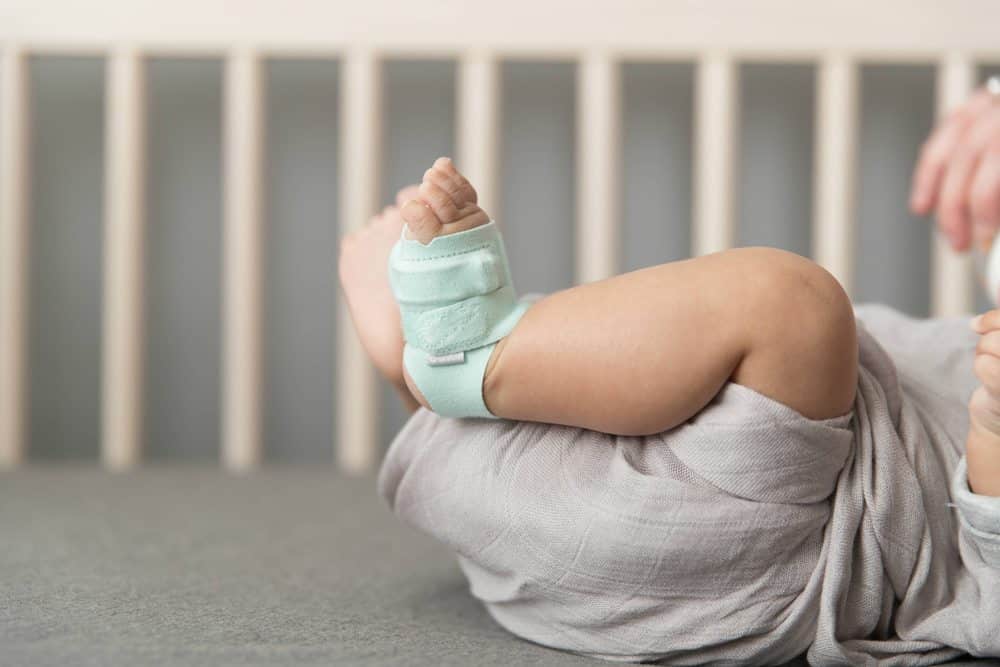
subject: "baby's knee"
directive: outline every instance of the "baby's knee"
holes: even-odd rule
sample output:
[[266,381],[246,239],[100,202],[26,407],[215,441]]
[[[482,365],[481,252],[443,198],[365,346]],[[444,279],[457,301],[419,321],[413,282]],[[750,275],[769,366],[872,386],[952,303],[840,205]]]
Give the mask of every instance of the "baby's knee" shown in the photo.
[[854,339],[855,325],[853,307],[843,287],[835,277],[815,262],[793,253],[772,249],[764,249],[767,263],[771,268],[769,290],[763,301],[781,324],[791,328],[809,330],[811,340],[816,340],[815,336],[832,337],[835,341],[847,337]]
[[752,282],[752,298],[758,317],[750,324],[752,343],[747,359],[758,373],[767,373],[769,385],[786,387],[781,391],[797,404],[791,406],[808,416],[818,418],[832,417],[847,412],[853,403],[857,379],[857,335],[853,309],[849,298],[837,279],[817,264],[793,253],[767,248],[747,249],[756,254],[753,262],[761,273],[760,279]]

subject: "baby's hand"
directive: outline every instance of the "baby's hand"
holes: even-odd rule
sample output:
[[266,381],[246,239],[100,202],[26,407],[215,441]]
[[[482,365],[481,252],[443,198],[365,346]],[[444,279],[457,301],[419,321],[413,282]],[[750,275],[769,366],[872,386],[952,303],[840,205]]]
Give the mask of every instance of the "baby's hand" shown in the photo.
[[976,425],[1000,435],[1000,309],[995,309],[978,316],[971,321],[971,327],[980,337],[975,353],[974,372],[981,385],[973,394],[970,403],[970,417]]

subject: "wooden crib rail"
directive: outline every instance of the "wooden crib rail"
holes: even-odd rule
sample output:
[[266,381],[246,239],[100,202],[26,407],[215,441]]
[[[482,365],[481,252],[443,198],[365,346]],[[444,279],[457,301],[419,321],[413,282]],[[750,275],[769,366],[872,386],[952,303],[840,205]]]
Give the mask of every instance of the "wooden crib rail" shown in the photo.
[[820,52],[845,51],[863,57],[920,59],[952,50],[996,53],[996,4],[990,0],[841,0],[837,2],[803,2],[796,0],[589,0],[584,3],[567,0],[434,0],[423,3],[399,3],[387,1],[350,2],[342,0],[7,0],[0,10],[0,41],[20,41],[33,49],[102,52],[112,45],[132,44],[157,53],[219,53],[237,46],[254,46],[269,54],[313,56],[337,53],[350,46],[363,46],[400,55],[450,54],[484,48],[519,57],[573,57],[585,49],[610,50],[628,58],[641,57],[685,56],[717,50],[772,60],[807,57]]
[[[693,255],[732,247],[735,237],[735,176],[740,63],[750,61],[815,63],[817,91],[812,255],[852,290],[859,65],[870,62],[937,63],[938,112],[962,102],[973,88],[977,63],[1000,60],[1000,6],[991,0],[844,2],[702,0],[698,1],[598,0],[571,2],[439,0],[431,3],[181,0],[170,2],[127,0],[15,0],[0,11],[0,468],[24,461],[27,358],[30,137],[29,55],[50,53],[101,54],[107,62],[102,457],[108,469],[126,469],[140,462],[143,406],[143,311],[145,60],[151,56],[216,55],[225,59],[223,403],[220,461],[231,471],[251,470],[262,462],[262,248],[265,141],[264,63],[266,59],[293,56],[338,60],[342,69],[341,183],[340,225],[344,233],[359,227],[377,210],[381,171],[382,61],[390,57],[436,57],[457,59],[457,154],[489,210],[497,211],[499,186],[500,62],[512,59],[570,59],[578,64],[576,279],[586,283],[618,271],[622,101],[620,64],[635,60],[696,61]],[[377,462],[378,406],[375,378],[342,306],[338,311],[336,461],[347,473],[369,472]],[[939,238],[933,253],[932,313],[943,316],[970,311],[973,293],[969,261],[953,255]]]
[[25,386],[26,364],[28,216],[30,166],[29,161],[30,110],[28,103],[27,59],[23,50],[15,46],[8,46],[1,55],[0,88],[0,467],[12,467],[22,462],[24,455],[26,396]]

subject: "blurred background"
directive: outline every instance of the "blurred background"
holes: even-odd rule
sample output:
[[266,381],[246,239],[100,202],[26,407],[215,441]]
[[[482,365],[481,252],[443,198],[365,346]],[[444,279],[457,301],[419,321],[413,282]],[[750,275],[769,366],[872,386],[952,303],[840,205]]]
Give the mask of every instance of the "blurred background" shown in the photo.
[[[574,283],[577,227],[586,216],[577,215],[578,107],[581,77],[589,128],[602,128],[608,81],[621,82],[620,268],[625,271],[690,256],[692,246],[696,81],[714,93],[700,109],[711,111],[737,80],[736,244],[777,246],[808,256],[812,249],[818,76],[825,72],[826,158],[853,144],[853,132],[837,133],[851,108],[857,63],[856,209],[853,254],[853,294],[858,302],[881,301],[917,317],[930,314],[934,223],[908,213],[910,178],[919,147],[932,129],[941,94],[1000,73],[997,5],[986,0],[801,1],[791,0],[555,0],[515,2],[440,0],[417,4],[311,0],[0,0],[0,112],[0,162],[0,197],[0,295],[0,468],[16,465],[24,448],[28,465],[0,475],[0,664],[365,664],[464,665],[581,664],[582,658],[519,641],[496,625],[470,592],[449,548],[400,524],[376,494],[370,474],[407,416],[390,387],[382,381],[373,407],[358,350],[338,338],[340,230],[358,225],[369,204],[369,169],[341,162],[345,153],[368,158],[369,129],[381,127],[381,154],[370,160],[385,204],[441,155],[457,155],[458,80],[479,64],[472,91],[492,90],[492,57],[499,58],[499,166],[496,217],[503,222],[518,290],[549,293]],[[254,112],[264,101],[261,356],[257,356],[256,295],[254,278],[256,222]],[[256,467],[257,359],[263,362],[261,430],[265,463],[249,477],[226,474]],[[132,179],[138,158],[139,106],[144,106],[145,179]],[[224,148],[235,146],[239,171],[224,194]],[[141,305],[146,329],[139,347],[132,343],[133,305]],[[834,251],[853,216],[834,210]],[[242,271],[225,291],[226,246]],[[494,135],[489,127],[464,146],[482,149]],[[729,163],[715,164],[701,184],[718,182]],[[120,197],[104,196],[108,162]],[[129,208],[144,181],[145,211]],[[842,192],[836,167],[823,192]],[[370,456],[372,418],[377,420],[378,455]],[[18,319],[20,295],[26,293],[26,328]],[[236,333],[223,345],[226,312]],[[17,429],[24,386],[25,429]],[[131,475],[106,474],[139,463]]]
[[[147,310],[145,452],[147,459],[217,460],[219,451],[222,257],[221,138],[223,61],[216,59],[153,59],[148,64]],[[102,296],[104,59],[45,55],[30,59],[30,92],[34,103],[28,446],[31,459],[97,459],[99,453]],[[280,59],[267,62],[264,441],[266,460],[329,463],[335,423],[335,305],[340,296],[337,281],[338,206],[339,140],[339,70],[336,62]],[[935,119],[934,65],[864,65],[860,71],[856,302],[880,301],[917,316],[928,315],[932,224],[909,215],[906,204],[913,162]],[[517,61],[502,64],[501,207],[518,289],[545,293],[569,286],[573,281],[575,64]],[[624,64],[622,268],[633,269],[690,255],[693,64]],[[815,66],[748,64],[740,66],[740,155],[738,161],[738,244],[779,246],[808,256],[811,239]],[[435,156],[455,154],[455,61],[438,60],[386,62],[382,198],[388,203],[397,189],[417,180]],[[388,387],[384,385],[380,440],[387,444],[407,417]],[[979,79],[1000,71],[998,63],[980,68]]]

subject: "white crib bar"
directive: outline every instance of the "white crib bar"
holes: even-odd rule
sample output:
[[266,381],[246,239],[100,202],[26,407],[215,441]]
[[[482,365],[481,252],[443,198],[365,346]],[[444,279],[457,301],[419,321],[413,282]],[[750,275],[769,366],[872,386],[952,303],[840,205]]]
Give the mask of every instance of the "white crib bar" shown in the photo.
[[2,54],[2,70],[0,74],[0,196],[0,469],[14,467],[23,461],[26,450],[25,431],[27,371],[25,362],[27,352],[26,337],[28,322],[28,217],[30,182],[30,112],[28,62],[27,54],[15,45],[8,45]]
[[[957,254],[951,250],[944,236],[937,231],[935,224],[931,232],[933,240],[931,312],[934,317],[954,316],[970,313],[974,308],[973,269],[970,256]],[[975,64],[967,55],[959,53],[951,53],[939,64],[937,78],[937,110],[940,117],[966,100],[973,90],[975,78]]]
[[814,172],[813,257],[839,280],[850,295],[853,288],[853,273],[855,210],[855,167],[857,144],[857,69],[854,62],[842,54],[827,55],[821,62],[817,78],[816,154]]
[[260,463],[262,456],[261,422],[262,386],[262,181],[264,132],[263,71],[259,55],[252,50],[244,49],[230,53],[226,61],[225,90],[224,277],[224,360],[222,460],[225,469],[236,472],[252,469]]
[[735,192],[734,169],[736,158],[737,141],[735,120],[738,110],[737,90],[739,73],[736,65],[728,54],[714,52],[705,55],[699,63],[697,73],[695,111],[695,189],[693,206],[694,224],[692,239],[692,253],[697,256],[733,247],[735,238]]
[[458,134],[457,138],[458,166],[474,185],[478,193],[479,205],[496,219],[500,219],[498,188],[499,183],[497,172],[499,161],[498,147],[499,97],[499,65],[490,53],[474,52],[465,55],[460,62],[458,88]]
[[605,54],[592,53],[586,55],[578,65],[577,142],[579,152],[576,189],[577,203],[576,258],[576,279],[579,284],[609,278],[617,272],[619,251],[620,189],[621,96],[620,65]]
[[112,53],[107,60],[106,149],[105,185],[105,242],[102,434],[102,459],[107,468],[117,470],[129,468],[140,461],[143,400],[143,288],[145,157],[145,68],[142,56],[133,49],[121,49]]
[[[341,176],[341,202],[340,221],[342,233],[347,233],[366,224],[369,218],[378,208],[382,105],[381,64],[374,53],[366,51],[348,53],[343,65],[342,125],[341,130],[342,155],[339,169]],[[338,316],[337,342],[337,404],[335,413],[337,428],[336,456],[340,469],[349,474],[362,474],[371,470],[376,462],[378,442],[377,399],[375,379],[372,367],[357,338],[345,302],[341,298]]]

